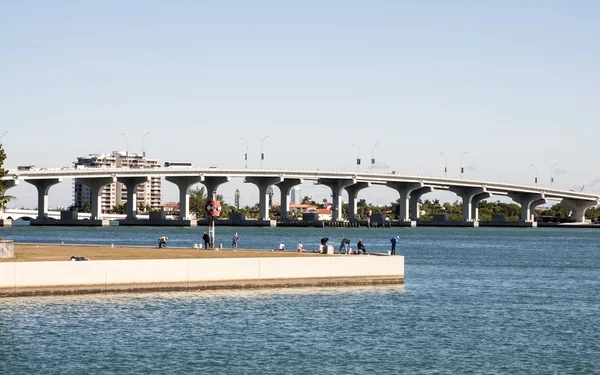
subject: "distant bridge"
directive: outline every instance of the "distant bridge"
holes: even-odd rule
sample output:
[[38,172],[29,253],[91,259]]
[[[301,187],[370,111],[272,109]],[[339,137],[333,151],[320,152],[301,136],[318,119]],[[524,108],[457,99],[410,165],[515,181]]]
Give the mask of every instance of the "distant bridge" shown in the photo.
[[[294,186],[301,184],[306,180],[329,187],[333,194],[333,220],[342,221],[342,194],[344,190],[349,194],[348,217],[350,221],[357,220],[357,196],[359,191],[375,185],[386,186],[398,192],[400,199],[400,221],[418,220],[419,216],[418,202],[423,195],[436,190],[453,191],[462,201],[464,222],[478,221],[478,202],[493,195],[509,197],[521,206],[521,222],[533,222],[533,211],[537,205],[545,204],[549,200],[558,200],[571,211],[572,221],[585,222],[585,211],[590,207],[600,204],[600,195],[535,186],[512,184],[499,182],[381,173],[311,170],[283,170],[160,167],[156,168],[119,168],[52,169],[29,171],[10,170],[2,180],[8,181],[8,188],[13,187],[23,181],[34,185],[38,192],[38,205],[37,218],[48,218],[48,193],[51,186],[61,182],[63,178],[73,178],[90,188],[92,197],[90,219],[109,218],[100,212],[101,187],[116,182],[124,183],[128,192],[135,192],[136,186],[147,181],[151,177],[162,177],[178,186],[180,193],[180,218],[184,220],[190,219],[189,206],[189,188],[198,182],[204,185],[208,194],[215,193],[220,185],[234,178],[243,178],[245,182],[255,184],[259,190],[259,214],[261,219],[268,219],[268,189],[273,185],[279,186],[281,193],[282,220],[289,219],[289,193]],[[135,194],[128,194],[127,201],[128,212],[126,218],[137,219]]]

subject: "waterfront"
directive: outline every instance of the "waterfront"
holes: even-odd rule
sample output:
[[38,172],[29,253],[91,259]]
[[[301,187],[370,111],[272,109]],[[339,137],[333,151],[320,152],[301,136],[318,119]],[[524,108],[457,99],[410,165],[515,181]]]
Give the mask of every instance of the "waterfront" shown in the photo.
[[[199,373],[360,373],[600,373],[600,340],[596,332],[600,321],[596,308],[600,305],[600,248],[597,231],[573,229],[404,228],[400,229],[274,228],[224,228],[216,234],[228,239],[237,230],[245,248],[269,248],[282,239],[291,244],[301,240],[313,247],[324,234],[334,242],[343,234],[355,242],[360,236],[369,249],[384,252],[393,233],[401,236],[398,254],[405,256],[406,277],[404,286],[286,289],[247,291],[199,292],[3,299],[0,308],[0,373],[76,374],[81,373],[157,373],[176,374]],[[175,243],[186,247],[202,235],[202,228],[23,228],[3,228],[0,235],[21,242],[74,242],[154,245],[159,232]]]

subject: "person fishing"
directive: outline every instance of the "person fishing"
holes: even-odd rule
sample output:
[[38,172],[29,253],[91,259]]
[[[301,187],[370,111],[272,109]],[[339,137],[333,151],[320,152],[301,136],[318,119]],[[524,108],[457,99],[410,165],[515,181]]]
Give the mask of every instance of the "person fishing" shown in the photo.
[[359,255],[361,250],[364,254],[366,254],[366,248],[363,243],[361,238],[360,238],[357,244],[357,248]]
[[391,243],[391,255],[396,255],[396,246],[399,240],[399,236],[395,236],[390,239]]
[[168,237],[163,236],[158,239],[158,248],[167,247],[167,243]]
[[211,247],[210,244],[210,237],[205,231],[202,238],[204,243],[204,247],[205,249],[209,249]]
[[232,240],[232,247],[234,251],[238,249],[238,243],[240,239],[237,232],[236,232],[233,237]]
[[350,244],[350,240],[349,239],[344,237],[341,241],[339,249],[339,252],[340,254],[343,248],[345,250],[345,254],[348,254],[348,248]]

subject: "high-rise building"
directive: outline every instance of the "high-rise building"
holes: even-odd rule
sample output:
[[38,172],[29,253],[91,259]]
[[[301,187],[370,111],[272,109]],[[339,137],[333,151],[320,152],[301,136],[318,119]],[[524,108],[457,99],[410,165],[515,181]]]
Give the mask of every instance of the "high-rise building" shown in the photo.
[[[149,168],[158,167],[159,163],[157,159],[149,159],[140,154],[130,153],[119,151],[115,151],[110,154],[91,154],[85,157],[78,157],[75,163],[75,168],[113,168],[117,167],[130,168]],[[143,206],[145,211],[145,209],[156,210],[160,209],[161,199],[161,181],[160,177],[151,177],[150,180],[137,186],[136,191],[137,207]],[[101,208],[102,212],[108,212],[112,210],[115,205],[124,205],[127,201],[127,189],[122,183],[116,182],[103,187],[101,193]],[[87,203],[91,203],[91,193],[89,188],[85,185],[80,183],[75,179],[73,185],[73,204],[76,209],[84,207]]]
[[296,186],[297,187],[293,187],[290,192],[290,203],[296,204],[300,204],[302,199],[301,195],[301,191],[300,187]]

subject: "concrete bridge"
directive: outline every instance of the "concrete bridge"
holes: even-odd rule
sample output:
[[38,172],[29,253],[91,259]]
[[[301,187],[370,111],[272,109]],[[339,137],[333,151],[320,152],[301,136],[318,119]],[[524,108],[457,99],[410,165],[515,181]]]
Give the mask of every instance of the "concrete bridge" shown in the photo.
[[[2,180],[8,181],[7,188],[12,188],[23,181],[36,186],[38,194],[38,204],[37,219],[48,218],[48,195],[51,187],[61,182],[63,178],[73,178],[90,188],[92,197],[90,221],[104,218],[100,209],[101,188],[116,181],[125,184],[128,192],[134,192],[136,186],[147,181],[151,177],[162,177],[179,187],[180,220],[189,220],[189,192],[192,185],[200,183],[204,185],[209,195],[217,192],[218,187],[234,178],[243,178],[244,182],[256,185],[259,190],[259,218],[265,220],[269,219],[268,189],[275,184],[281,190],[281,220],[289,219],[289,193],[293,187],[307,181],[312,181],[330,188],[333,196],[333,220],[342,221],[342,194],[345,189],[349,196],[348,213],[350,221],[357,220],[357,196],[360,191],[375,185],[383,185],[397,191],[400,197],[400,221],[419,220],[419,200],[424,194],[437,190],[453,191],[462,201],[464,222],[478,222],[478,202],[493,195],[509,197],[521,206],[521,222],[532,222],[535,207],[551,200],[557,200],[571,211],[571,220],[577,222],[585,222],[585,210],[600,203],[600,195],[534,186],[510,184],[499,182],[381,173],[313,170],[281,170],[159,167],[155,168],[119,168],[51,169],[31,171],[9,170]],[[128,211],[126,218],[130,220],[138,219],[135,193],[127,196]]]

